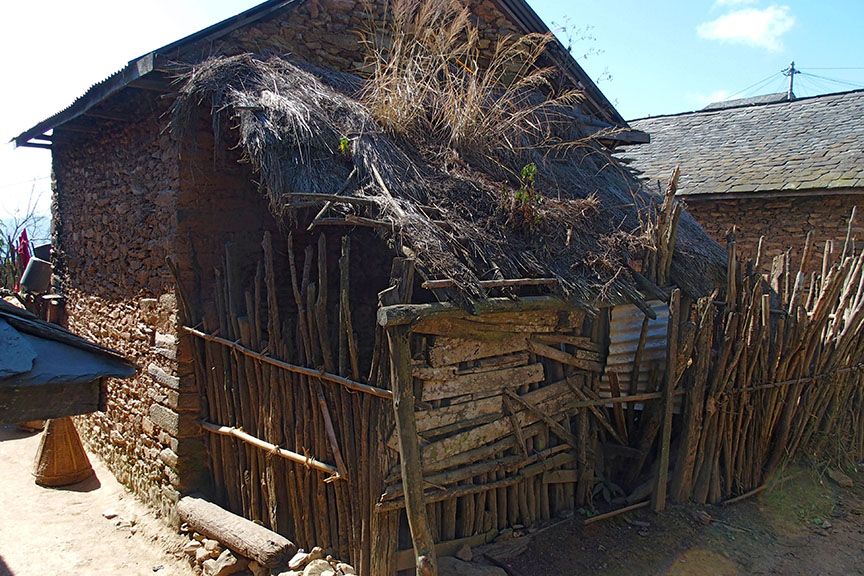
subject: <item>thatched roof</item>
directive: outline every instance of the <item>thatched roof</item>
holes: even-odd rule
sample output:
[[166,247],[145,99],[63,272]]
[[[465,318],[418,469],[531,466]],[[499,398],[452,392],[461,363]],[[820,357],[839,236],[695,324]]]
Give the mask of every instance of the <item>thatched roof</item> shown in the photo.
[[[415,256],[418,270],[426,279],[453,279],[458,287],[448,296],[461,301],[485,297],[478,280],[551,276],[560,280],[556,291],[589,309],[601,304],[633,301],[635,286],[626,265],[642,258],[647,244],[643,224],[650,214],[651,195],[592,138],[576,116],[557,137],[573,145],[552,150],[528,150],[515,155],[457,154],[432,138],[420,141],[384,133],[356,95],[363,84],[358,78],[274,57],[262,61],[250,55],[206,60],[185,76],[172,121],[175,129],[191,128],[203,102],[212,107],[217,149],[238,143],[218,141],[229,125],[255,171],[276,215],[288,224],[306,224],[315,211],[293,209],[309,201],[298,194],[343,194],[347,202],[332,205],[331,215],[350,215],[371,218],[383,224],[377,229],[398,251]],[[686,213],[681,219],[671,279],[692,296],[708,293],[723,275],[724,253]],[[519,171],[531,161],[537,165],[535,188],[543,199],[531,205],[530,220],[521,219],[514,197],[520,187]]]

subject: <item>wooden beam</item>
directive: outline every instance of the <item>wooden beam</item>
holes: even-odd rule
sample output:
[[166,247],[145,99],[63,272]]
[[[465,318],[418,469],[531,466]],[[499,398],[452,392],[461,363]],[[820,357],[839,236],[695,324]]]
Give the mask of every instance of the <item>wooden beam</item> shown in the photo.
[[[530,286],[541,286],[554,285],[558,283],[558,278],[519,278],[515,279],[483,280],[478,282],[480,287],[485,289]],[[456,281],[451,279],[441,279],[437,280],[428,280],[422,283],[422,287],[428,289],[433,289],[448,288],[456,286]]]
[[[409,324],[422,318],[435,317],[457,316],[465,314],[465,310],[455,304],[447,303],[413,304],[399,304],[379,308],[377,318],[379,325],[386,327]],[[491,298],[474,303],[472,311],[475,315],[493,313],[538,311],[539,310],[559,310],[576,309],[574,305],[554,296],[530,296],[516,299],[506,298]]]
[[10,424],[33,420],[42,420],[96,412],[100,405],[100,389],[99,378],[90,382],[77,384],[59,383],[50,383],[39,385],[16,385],[9,383],[0,383],[0,425]]
[[18,147],[32,148],[45,149],[51,150],[53,145],[44,143],[36,142],[31,142],[27,141],[29,142],[25,142],[15,145]]
[[400,465],[405,492],[404,501],[415,554],[416,576],[437,576],[437,562],[433,539],[427,520],[424,498],[424,486],[419,451],[415,417],[415,404],[413,380],[411,365],[410,332],[409,327],[401,326],[388,327],[387,333],[391,370],[391,387],[394,393],[393,402],[400,449]]
[[380,202],[372,198],[319,193],[286,193],[282,195],[282,199],[287,200],[295,200],[352,204],[364,206],[379,206]]

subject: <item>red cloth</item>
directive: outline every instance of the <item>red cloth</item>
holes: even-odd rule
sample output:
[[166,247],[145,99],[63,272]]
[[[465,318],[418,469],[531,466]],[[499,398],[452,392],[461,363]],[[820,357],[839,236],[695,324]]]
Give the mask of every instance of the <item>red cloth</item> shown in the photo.
[[[19,278],[23,273],[30,259],[30,244],[26,229],[24,229],[20,234],[16,250],[19,269]],[[17,293],[20,287],[17,281],[14,289]]]

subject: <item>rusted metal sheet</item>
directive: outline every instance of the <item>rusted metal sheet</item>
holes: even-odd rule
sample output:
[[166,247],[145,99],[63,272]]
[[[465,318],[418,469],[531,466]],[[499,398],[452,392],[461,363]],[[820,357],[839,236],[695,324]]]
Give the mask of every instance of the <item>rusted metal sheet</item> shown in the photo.
[[656,315],[656,319],[649,319],[645,344],[641,357],[638,383],[634,388],[631,384],[631,377],[645,314],[635,305],[620,305],[612,309],[610,325],[610,343],[605,372],[601,381],[600,393],[602,397],[612,397],[607,373],[611,371],[617,373],[620,386],[621,395],[625,395],[656,391],[649,386],[652,369],[661,377],[666,364],[666,341],[669,311],[668,304],[655,300],[647,302]]

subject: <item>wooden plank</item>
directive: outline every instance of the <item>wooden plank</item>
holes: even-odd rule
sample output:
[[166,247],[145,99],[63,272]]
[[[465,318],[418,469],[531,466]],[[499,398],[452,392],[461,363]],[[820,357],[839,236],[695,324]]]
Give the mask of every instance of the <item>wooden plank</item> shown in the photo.
[[532,339],[545,344],[567,344],[575,348],[599,354],[602,352],[602,347],[598,344],[592,341],[589,337],[576,336],[554,333],[556,334],[535,334]]
[[552,432],[563,441],[569,444],[572,448],[576,449],[579,443],[575,436],[558,423],[550,416],[538,407],[527,401],[511,390],[505,390],[505,401],[511,399],[539,418],[547,424]]
[[424,364],[413,367],[413,377],[425,380],[447,380],[457,375],[474,374],[521,366],[529,365],[529,353],[527,351],[475,360],[472,367],[460,369],[453,365],[449,366],[433,367]]
[[[503,487],[512,486],[523,482],[528,479],[560,466],[571,464],[575,461],[575,456],[569,453],[561,453],[552,457],[524,467],[516,473],[507,475],[502,479],[490,482],[474,484],[474,483],[458,485],[443,489],[436,488],[424,494],[425,502],[428,504],[475,494]],[[405,505],[403,497],[381,502],[376,505],[377,511],[388,511],[401,508]]]
[[[488,424],[456,434],[452,436],[425,446],[422,451],[422,460],[425,468],[444,458],[488,444],[511,433],[511,423],[506,419],[502,418]],[[559,381],[524,395],[521,398],[535,406],[539,410],[553,418],[565,411],[565,407],[572,395],[565,381]],[[539,421],[540,417],[534,413],[526,410],[518,410],[515,416],[522,428]]]
[[525,333],[552,333],[559,329],[559,314],[555,311],[542,311],[529,316],[493,314],[479,316],[449,317],[425,319],[412,326],[412,332],[443,336],[458,335],[465,338],[486,340],[490,338],[488,332]]
[[526,335],[515,335],[508,333],[495,333],[500,335],[500,339],[483,341],[446,337],[437,337],[429,352],[429,364],[433,367],[443,366],[521,351],[527,348]]
[[[460,317],[466,313],[454,303],[444,303],[414,304],[392,304],[379,308],[377,315],[377,321],[380,326],[407,325],[426,318],[441,317]],[[475,302],[472,311],[475,315],[506,312],[510,313],[543,310],[554,310],[569,311],[574,310],[573,306],[564,300],[554,296],[531,296],[514,299],[510,298],[490,298]]]
[[438,428],[460,421],[472,420],[484,416],[502,413],[502,403],[501,394],[474,401],[459,403],[444,407],[419,411],[415,414],[418,432],[433,431]]
[[528,340],[527,343],[528,350],[540,356],[587,371],[599,373],[604,369],[602,363],[593,361],[580,359],[573,355],[568,353],[544,344],[535,340]]
[[423,383],[422,401],[426,402],[470,394],[499,392],[506,387],[542,382],[545,378],[542,364],[538,363],[527,366],[455,377],[449,381],[428,380]]
[[100,405],[100,389],[99,378],[89,382],[73,384],[55,382],[37,385],[28,384],[18,386],[5,383],[0,384],[0,424],[11,424],[33,420],[43,420],[96,412]]

